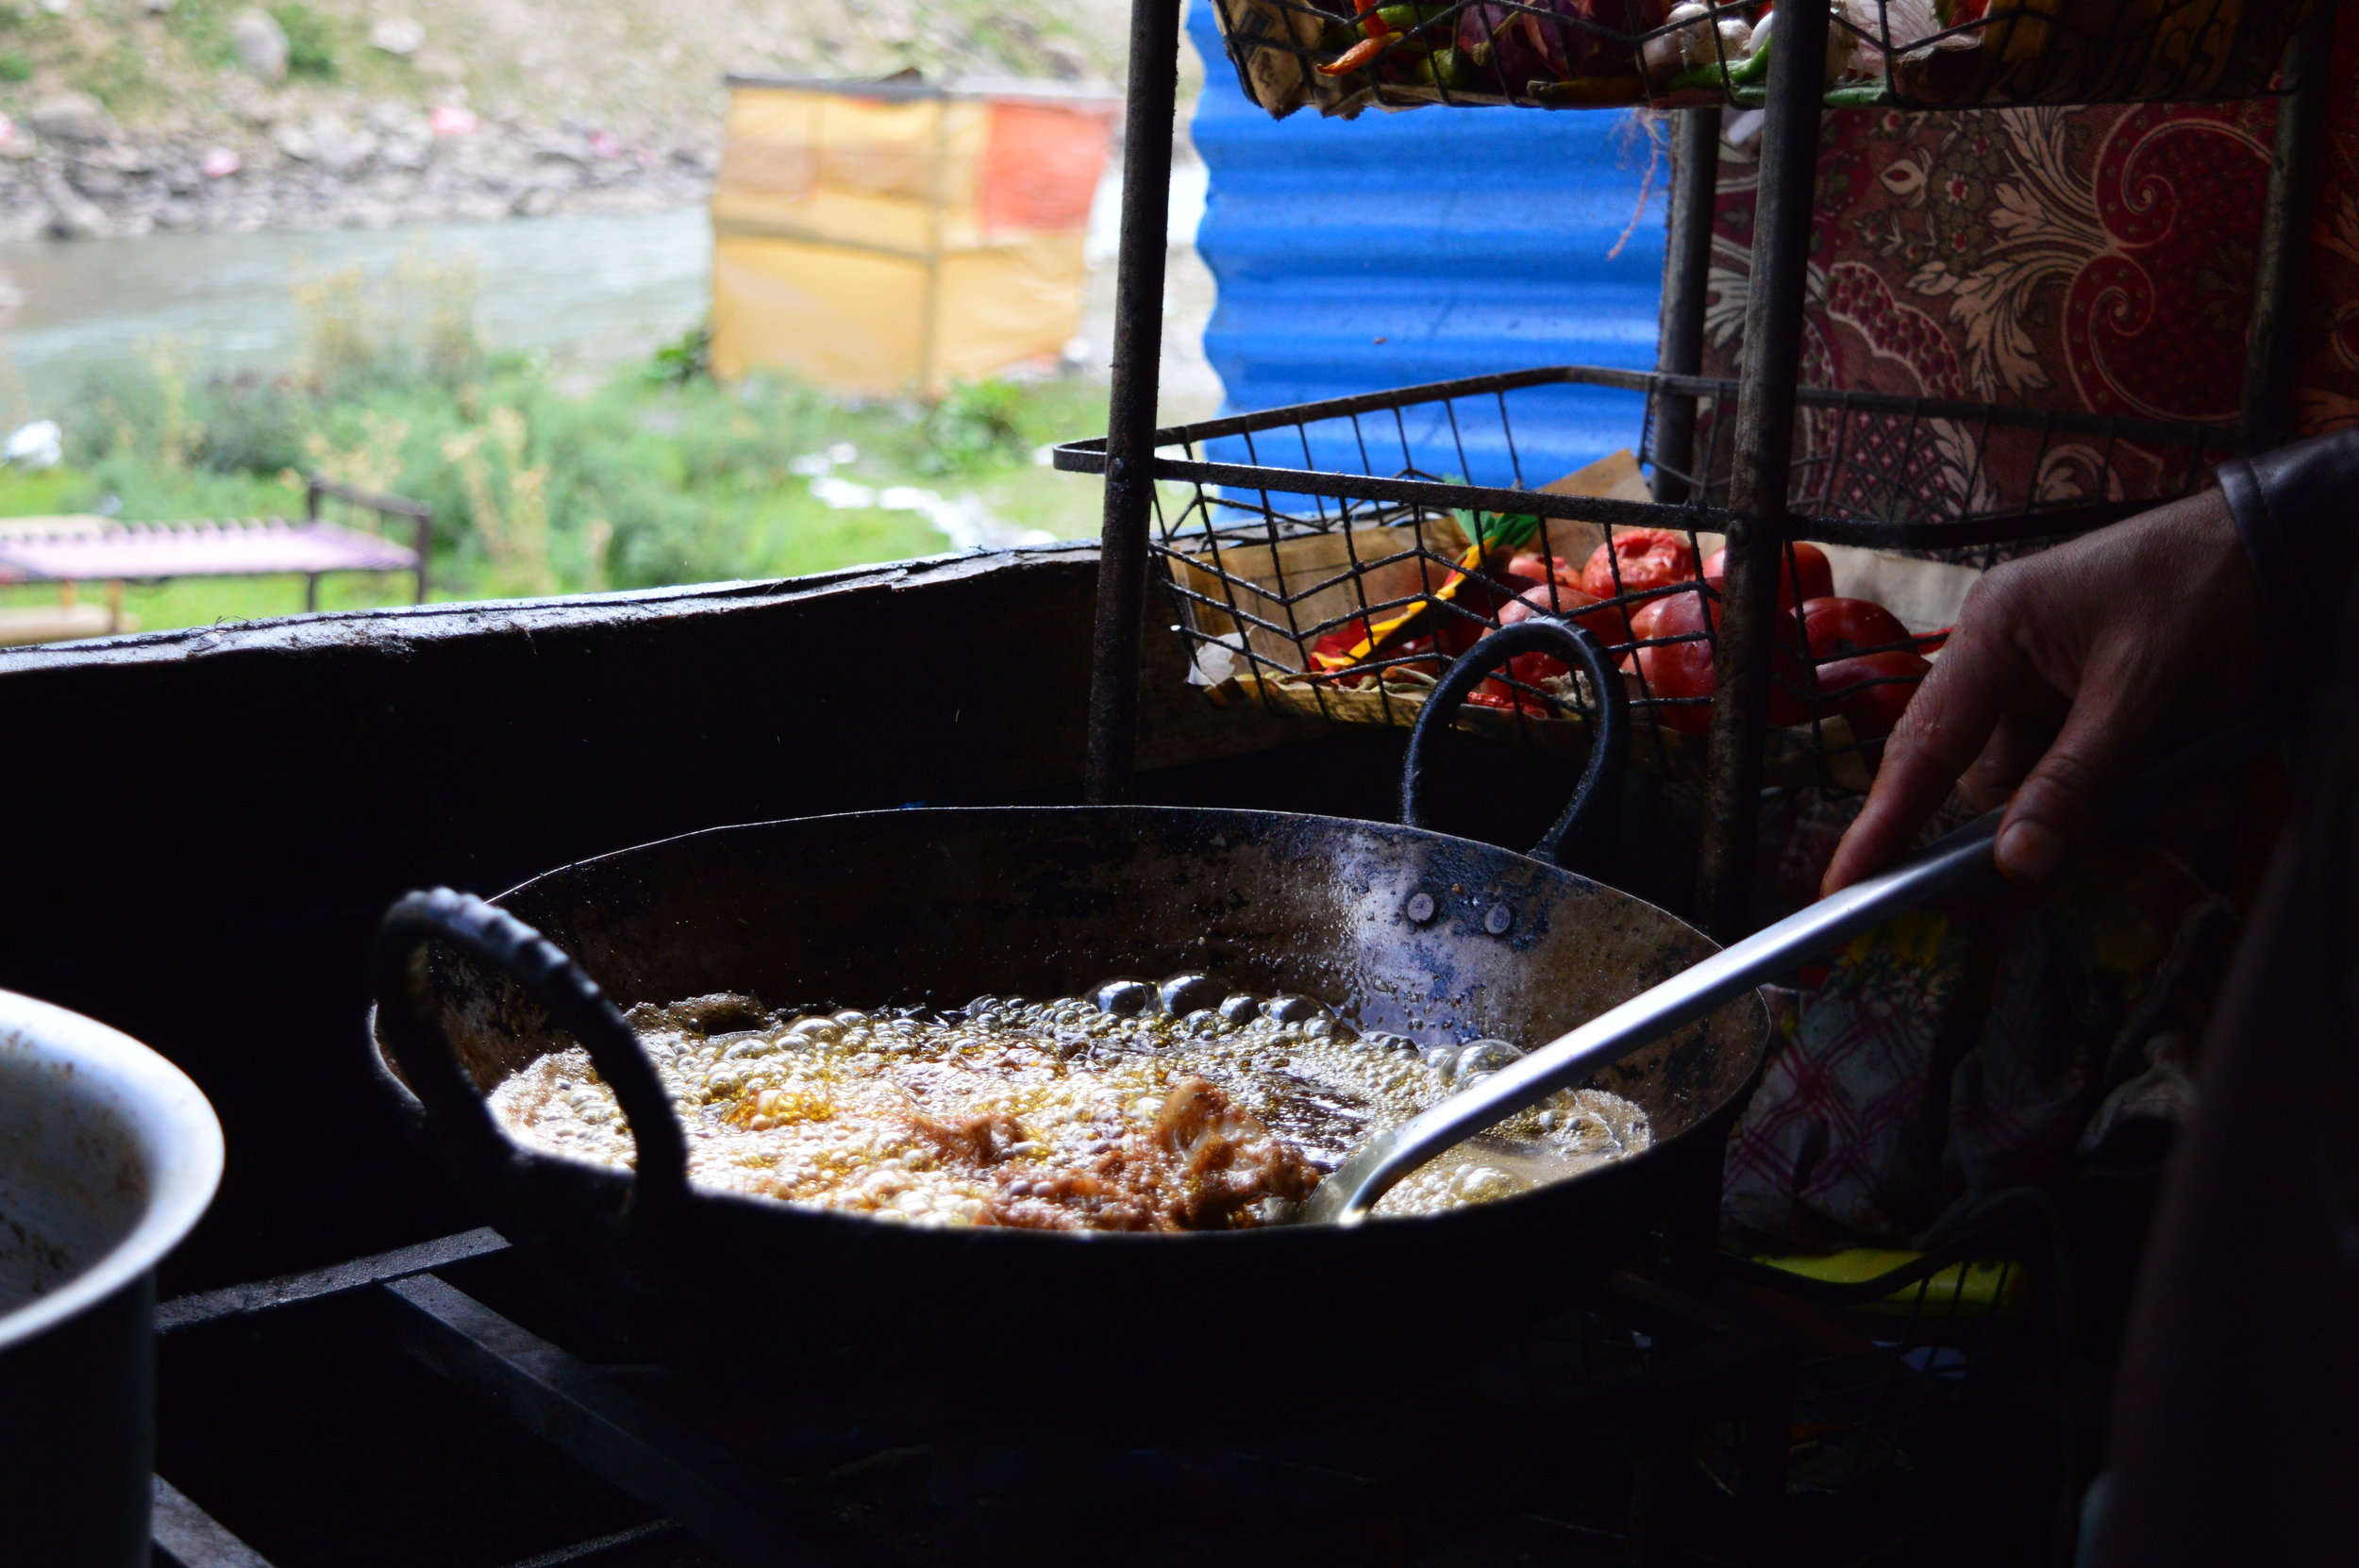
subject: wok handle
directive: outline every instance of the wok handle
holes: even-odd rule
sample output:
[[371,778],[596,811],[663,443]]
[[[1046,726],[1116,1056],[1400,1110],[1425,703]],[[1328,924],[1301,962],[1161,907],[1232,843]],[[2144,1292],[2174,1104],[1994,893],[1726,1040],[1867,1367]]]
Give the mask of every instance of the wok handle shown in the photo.
[[637,1210],[686,1195],[688,1178],[686,1137],[659,1077],[630,1026],[594,981],[572,959],[537,930],[481,898],[444,888],[410,893],[392,906],[380,923],[370,957],[377,1031],[428,1111],[481,1149],[511,1152],[477,1087],[460,1064],[436,1009],[416,983],[419,956],[436,942],[449,944],[507,975],[583,1046],[622,1107],[637,1147],[631,1202]]
[[1535,858],[1574,870],[1573,860],[1590,861],[1597,844],[1598,820],[1615,808],[1628,742],[1627,702],[1621,678],[1595,637],[1575,623],[1538,615],[1486,635],[1450,665],[1420,710],[1408,744],[1401,789],[1401,820],[1410,826],[1429,827],[1425,778],[1433,744],[1480,681],[1515,657],[1534,651],[1553,654],[1586,675],[1597,699],[1588,762],[1564,812],[1530,853]]

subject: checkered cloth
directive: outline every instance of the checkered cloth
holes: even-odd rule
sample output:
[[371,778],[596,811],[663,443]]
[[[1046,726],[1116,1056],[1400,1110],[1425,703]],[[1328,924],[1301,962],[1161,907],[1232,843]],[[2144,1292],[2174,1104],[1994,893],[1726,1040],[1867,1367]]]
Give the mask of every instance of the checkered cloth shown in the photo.
[[[2189,1104],[2186,1072],[2277,819],[2282,787],[2273,759],[2240,782],[2184,804],[2140,841],[2089,853],[2072,874],[2037,899],[2004,892],[1917,909],[1852,942],[1813,991],[1783,993],[1779,1043],[1726,1153],[1722,1219],[1732,1245],[1761,1252],[1937,1243],[1946,1223],[1994,1192],[2028,1184],[2051,1186],[2118,1146],[2152,1150],[2155,1125],[2174,1125]],[[1787,841],[1832,842],[1802,821]]]

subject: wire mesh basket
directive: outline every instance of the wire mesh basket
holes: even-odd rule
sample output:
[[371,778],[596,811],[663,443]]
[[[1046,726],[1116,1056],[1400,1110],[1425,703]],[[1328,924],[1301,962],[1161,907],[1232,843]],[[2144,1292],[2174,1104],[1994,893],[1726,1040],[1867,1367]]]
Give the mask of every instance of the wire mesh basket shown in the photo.
[[[1458,0],[1451,4],[1381,4],[1377,0],[1215,0],[1222,29],[1246,95],[1275,115],[1312,104],[1327,114],[1348,116],[1374,103],[1396,108],[1430,104],[1561,108],[1763,103],[1773,32],[1767,5],[1665,0]],[[2232,99],[2291,90],[2284,65],[2288,43],[2326,0],[1831,0],[1825,97],[1829,105],[1949,108],[1981,106]]]
[[[1557,367],[1433,384],[1218,419],[1158,432],[1153,545],[1194,655],[1191,678],[1217,702],[1246,701],[1351,724],[1411,726],[1446,661],[1500,626],[1539,613],[1574,619],[1607,646],[1642,726],[1635,759],[1670,777],[1698,776],[1710,698],[1718,551],[1725,531],[1734,382],[1586,367]],[[1784,613],[1772,675],[1771,780],[1863,790],[1891,720],[1924,670],[1979,567],[2023,542],[2075,534],[2200,487],[2235,430],[1934,400],[1802,389],[1790,493],[1799,543],[1789,545],[1787,604],[1835,594],[1887,610],[1840,626]],[[1596,696],[1560,662],[1523,655],[1477,690],[1461,726],[1554,751],[1581,751]],[[1059,468],[1102,474],[1103,441],[1061,445]],[[1649,426],[1650,459],[1601,449],[1612,432]]]

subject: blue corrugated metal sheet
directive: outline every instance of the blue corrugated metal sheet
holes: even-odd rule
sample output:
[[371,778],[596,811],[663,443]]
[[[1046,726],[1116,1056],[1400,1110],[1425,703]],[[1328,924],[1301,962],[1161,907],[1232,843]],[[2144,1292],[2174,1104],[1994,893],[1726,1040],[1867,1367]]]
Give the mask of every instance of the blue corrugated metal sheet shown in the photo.
[[[1192,134],[1210,172],[1210,199],[1196,242],[1219,287],[1204,345],[1232,410],[1251,410],[1439,379],[1567,362],[1648,369],[1655,363],[1664,240],[1663,175],[1619,256],[1608,259],[1639,210],[1648,144],[1626,112],[1432,108],[1329,122],[1307,110],[1278,122],[1245,99],[1221,46],[1212,5],[1196,0],[1189,25],[1207,72]],[[1510,402],[1524,480],[1536,485],[1640,439],[1643,401],[1631,393],[1571,388],[1517,393]],[[1433,412],[1408,434],[1419,468],[1481,483],[1515,482],[1496,418],[1464,422],[1454,435]],[[1236,442],[1221,442],[1221,460],[1248,461]],[[1360,467],[1343,451],[1319,458]]]

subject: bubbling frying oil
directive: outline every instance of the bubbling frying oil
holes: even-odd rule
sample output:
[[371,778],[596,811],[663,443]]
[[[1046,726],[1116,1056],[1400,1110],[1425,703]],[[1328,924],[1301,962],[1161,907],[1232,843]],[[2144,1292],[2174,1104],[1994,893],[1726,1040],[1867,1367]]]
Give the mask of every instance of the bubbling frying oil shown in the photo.
[[[1084,995],[1042,1002],[983,996],[956,1013],[912,1009],[776,1017],[744,997],[704,997],[627,1014],[688,1132],[691,1179],[700,1186],[918,1226],[1146,1230],[1246,1227],[1277,1220],[1364,1138],[1398,1124],[1522,1054],[1504,1041],[1421,1043],[1355,1027],[1312,998],[1232,993],[1208,976],[1182,975],[1163,982],[1113,979]],[[1411,1175],[1378,1204],[1378,1216],[1421,1214],[1511,1195],[1647,1148],[1651,1129],[1642,1109],[1600,1090],[1565,1091]],[[491,1097],[495,1117],[513,1138],[537,1150],[619,1167],[631,1164],[632,1143],[613,1095],[577,1047],[544,1055],[501,1083]]]

